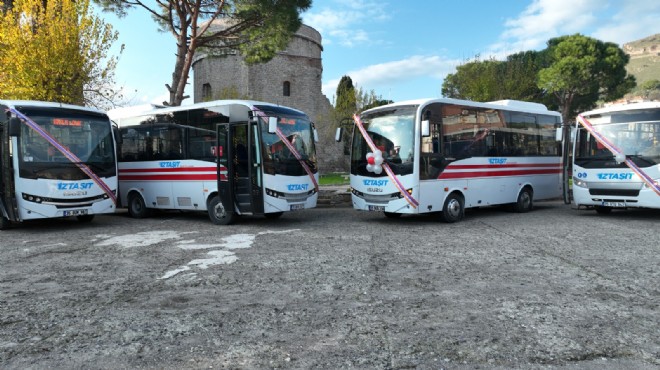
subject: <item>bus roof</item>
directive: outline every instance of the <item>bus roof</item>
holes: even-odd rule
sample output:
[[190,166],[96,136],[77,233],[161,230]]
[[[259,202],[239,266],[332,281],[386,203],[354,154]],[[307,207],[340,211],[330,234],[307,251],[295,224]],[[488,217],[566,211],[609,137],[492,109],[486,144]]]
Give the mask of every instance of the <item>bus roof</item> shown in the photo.
[[12,108],[29,106],[30,107],[57,108],[73,109],[78,110],[86,111],[96,113],[104,114],[106,113],[95,108],[81,106],[56,102],[35,101],[29,100],[0,100],[0,105],[4,105]]
[[512,111],[536,114],[543,114],[557,116],[562,116],[559,112],[548,110],[544,104],[514,100],[502,100],[484,103],[472,101],[449,98],[426,98],[424,99],[408,100],[369,109],[362,113],[367,113],[381,109],[410,105],[416,105],[423,106],[433,103],[442,103],[494,109],[503,109]]
[[660,101],[642,101],[644,102],[623,103],[619,104],[615,104],[610,106],[597,109],[581,113],[582,115],[587,116],[598,114],[610,113],[617,112],[644,109],[655,109],[660,108]]
[[266,102],[247,100],[217,100],[213,101],[185,105],[172,107],[149,104],[140,105],[131,107],[118,108],[108,111],[108,115],[113,119],[117,119],[160,113],[167,113],[188,110],[209,108],[213,107],[239,105],[249,107],[251,108],[255,106],[267,106],[275,108],[285,108],[306,115],[306,113],[291,107],[284,106]]

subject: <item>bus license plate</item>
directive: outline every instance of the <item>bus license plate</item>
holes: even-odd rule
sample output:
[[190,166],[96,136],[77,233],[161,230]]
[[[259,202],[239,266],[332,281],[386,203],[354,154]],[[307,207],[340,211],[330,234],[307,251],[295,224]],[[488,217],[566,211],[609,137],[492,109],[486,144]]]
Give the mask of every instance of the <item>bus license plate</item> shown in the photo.
[[625,208],[626,206],[625,202],[609,202],[603,201],[602,204],[602,206],[611,207],[620,207]]
[[299,210],[303,210],[304,208],[304,204],[294,204],[290,206],[290,210],[292,211]]
[[385,206],[379,206],[369,205],[368,208],[369,212],[370,211],[382,212],[385,211]]
[[88,214],[88,210],[86,209],[83,209],[79,210],[67,210],[63,211],[63,215],[66,216],[77,216],[86,215]]

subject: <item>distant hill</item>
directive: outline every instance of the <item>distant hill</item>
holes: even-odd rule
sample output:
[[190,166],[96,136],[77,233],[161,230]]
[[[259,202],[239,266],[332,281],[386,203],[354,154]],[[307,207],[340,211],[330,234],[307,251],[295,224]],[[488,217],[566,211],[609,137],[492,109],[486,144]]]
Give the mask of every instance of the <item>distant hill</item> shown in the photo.
[[623,50],[630,55],[630,61],[626,68],[628,72],[636,77],[637,83],[639,85],[646,81],[653,80],[660,80],[660,34],[655,34],[642,39],[627,43],[623,45]]

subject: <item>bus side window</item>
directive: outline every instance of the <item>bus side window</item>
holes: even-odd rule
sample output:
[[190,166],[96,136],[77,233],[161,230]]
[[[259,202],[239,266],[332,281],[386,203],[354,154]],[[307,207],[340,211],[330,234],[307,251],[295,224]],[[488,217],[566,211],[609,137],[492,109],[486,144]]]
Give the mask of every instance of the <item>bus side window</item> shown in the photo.
[[433,179],[437,178],[442,170],[448,163],[444,158],[440,150],[441,139],[442,131],[440,115],[431,108],[424,114],[424,118],[428,118],[430,122],[429,127],[429,136],[421,138],[420,174],[420,179]]

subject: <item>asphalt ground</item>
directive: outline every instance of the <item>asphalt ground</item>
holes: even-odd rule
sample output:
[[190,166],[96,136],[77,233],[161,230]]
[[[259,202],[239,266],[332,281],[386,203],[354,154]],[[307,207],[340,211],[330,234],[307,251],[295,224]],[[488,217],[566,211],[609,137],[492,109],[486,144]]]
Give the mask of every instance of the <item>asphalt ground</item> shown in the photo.
[[378,213],[359,212],[337,203],[315,209],[284,214],[280,219],[246,218],[231,226],[214,226],[203,213],[162,212],[147,219],[133,220],[124,212],[98,217],[86,225],[70,219],[31,222],[0,233],[0,369],[158,369],[349,368],[372,369],[660,369],[660,235],[657,231],[660,211],[648,210],[616,211],[609,215],[574,210],[558,201],[537,202],[532,213],[518,214],[499,208],[468,209],[465,220],[454,224],[443,223],[434,215],[389,219]]

